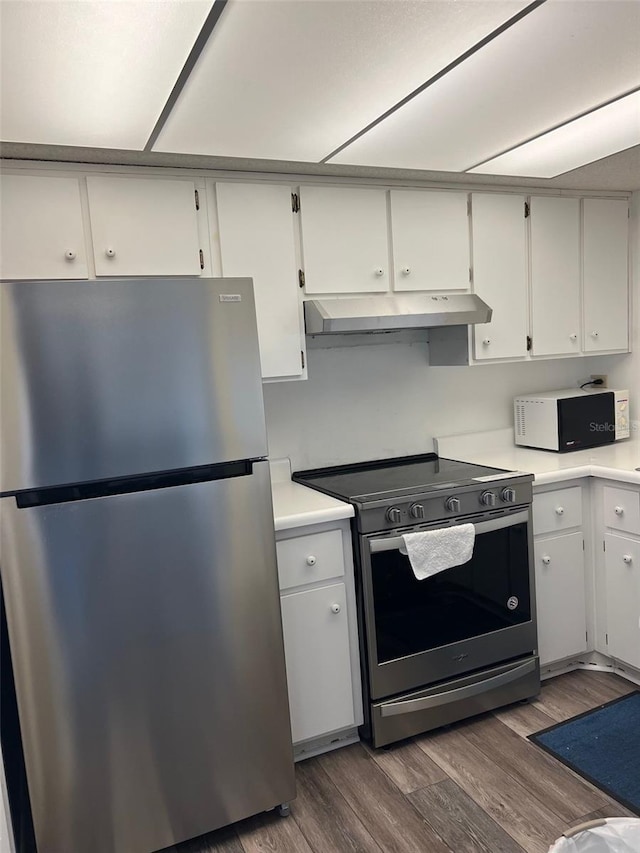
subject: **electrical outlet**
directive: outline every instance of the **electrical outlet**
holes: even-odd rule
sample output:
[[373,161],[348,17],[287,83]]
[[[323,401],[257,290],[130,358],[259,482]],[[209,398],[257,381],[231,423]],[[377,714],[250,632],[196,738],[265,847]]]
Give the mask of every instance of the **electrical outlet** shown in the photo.
[[598,386],[592,386],[594,387],[607,388],[607,379],[608,379],[607,375],[591,375],[590,377],[591,381],[602,380],[602,384]]

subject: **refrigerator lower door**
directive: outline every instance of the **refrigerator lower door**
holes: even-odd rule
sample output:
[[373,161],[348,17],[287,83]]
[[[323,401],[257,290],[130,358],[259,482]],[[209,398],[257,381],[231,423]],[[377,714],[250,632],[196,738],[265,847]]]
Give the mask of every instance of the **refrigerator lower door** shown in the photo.
[[295,797],[293,765],[269,481],[268,462],[258,462],[253,475],[20,510],[12,497],[2,500],[2,576],[29,790],[39,853],[149,853],[274,806]]

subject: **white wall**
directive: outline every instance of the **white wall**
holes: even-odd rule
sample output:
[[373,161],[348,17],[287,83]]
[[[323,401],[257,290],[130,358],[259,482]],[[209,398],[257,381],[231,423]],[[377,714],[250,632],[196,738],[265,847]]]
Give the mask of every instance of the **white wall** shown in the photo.
[[339,463],[433,451],[432,436],[501,428],[512,425],[512,397],[520,393],[575,386],[589,379],[591,373],[611,373],[623,370],[621,363],[630,360],[630,355],[557,360],[543,362],[465,367],[429,367],[427,345],[419,343],[403,344],[393,343],[326,349],[308,349],[308,381],[268,385],[264,387],[270,458],[291,457],[293,470]]

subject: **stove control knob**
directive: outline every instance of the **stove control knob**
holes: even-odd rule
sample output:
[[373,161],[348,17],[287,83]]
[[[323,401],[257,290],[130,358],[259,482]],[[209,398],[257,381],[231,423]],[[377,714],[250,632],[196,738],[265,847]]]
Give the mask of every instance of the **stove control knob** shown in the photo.
[[501,498],[504,502],[513,503],[515,502],[516,496],[515,489],[509,487],[503,489],[501,493]]
[[417,519],[425,519],[425,512],[423,504],[414,503],[410,508],[410,514],[412,518]]
[[496,493],[489,491],[484,491],[480,496],[480,503],[485,506],[496,506]]
[[398,524],[401,522],[402,514],[400,509],[396,507],[390,507],[386,513],[386,517],[388,521],[394,524]]
[[448,497],[445,502],[445,509],[450,512],[460,512],[461,508],[460,500],[455,497]]

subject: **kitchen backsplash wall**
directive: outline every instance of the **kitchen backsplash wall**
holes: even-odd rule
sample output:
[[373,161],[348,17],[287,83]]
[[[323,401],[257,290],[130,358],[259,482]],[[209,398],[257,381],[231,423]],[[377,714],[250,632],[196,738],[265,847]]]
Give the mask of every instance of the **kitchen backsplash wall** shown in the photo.
[[308,350],[309,379],[305,382],[268,384],[264,387],[270,458],[290,457],[294,470],[366,459],[431,452],[433,436],[502,428],[512,424],[512,397],[523,392],[575,386],[589,379],[590,374],[612,373],[628,355],[466,367],[429,367],[427,360],[427,344],[395,344]]

